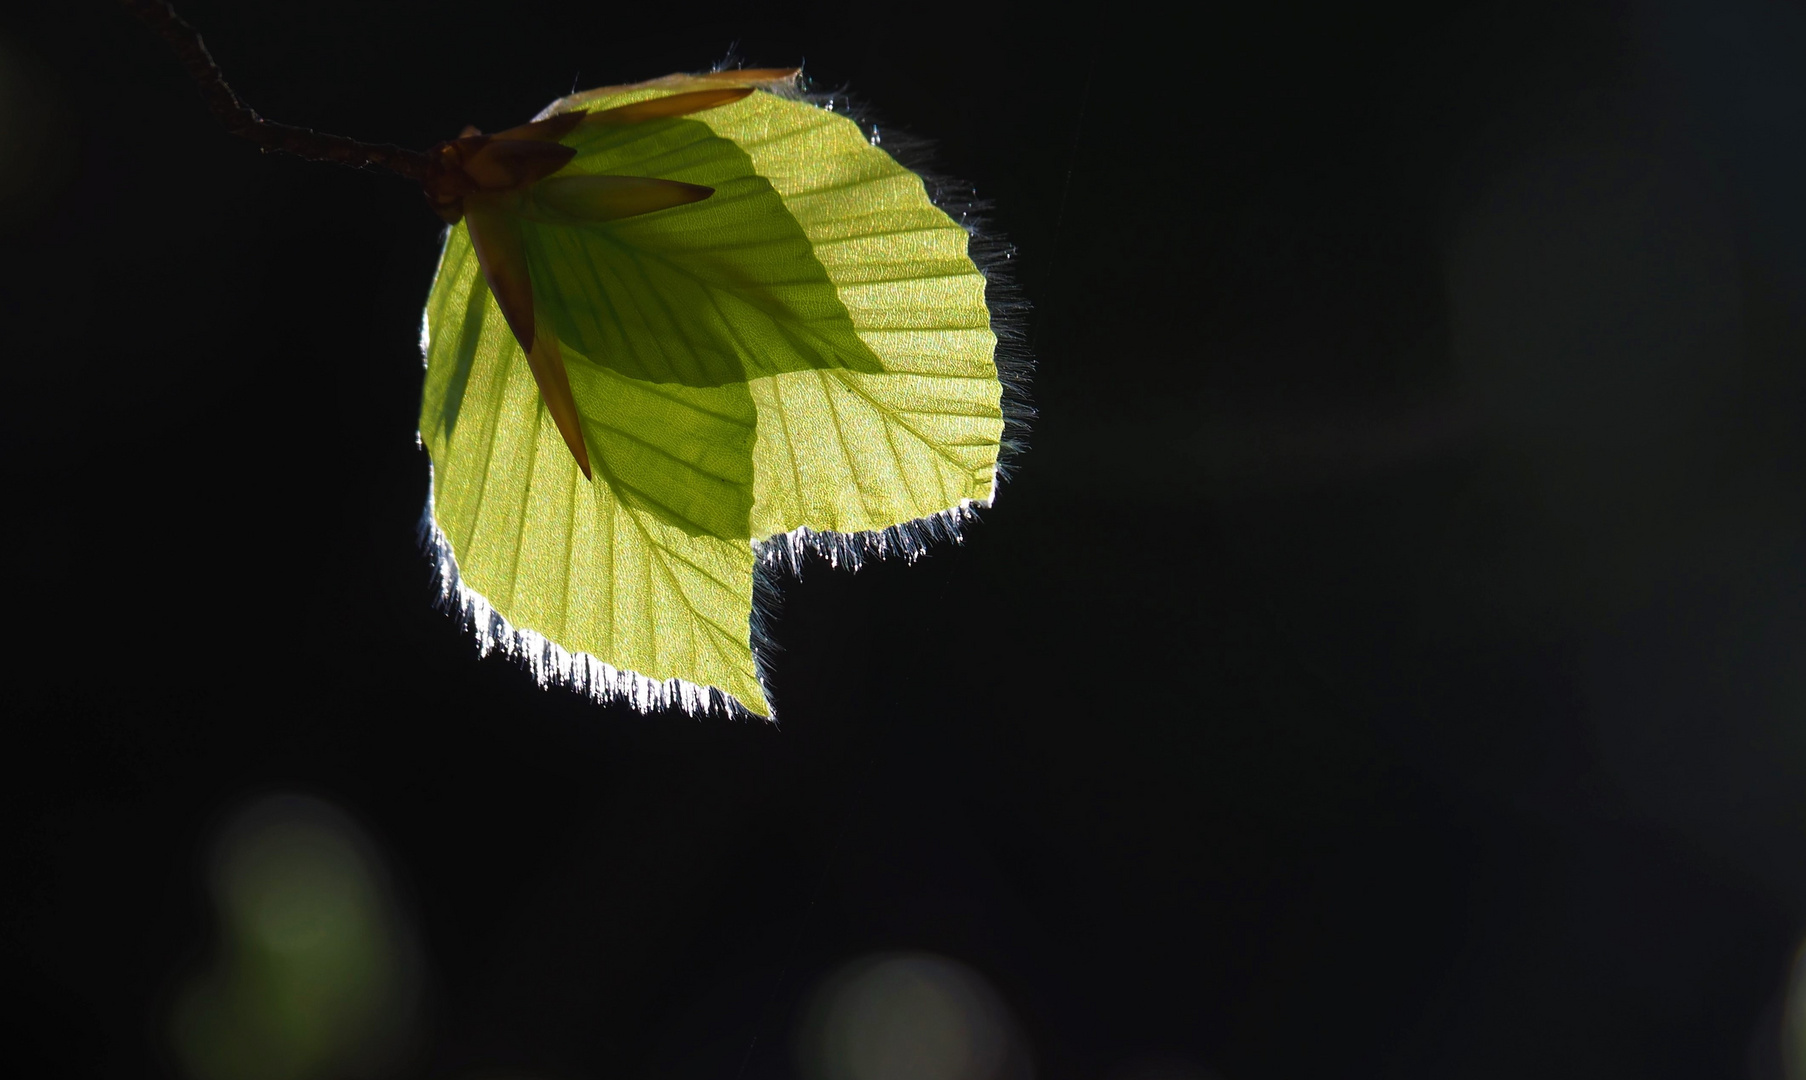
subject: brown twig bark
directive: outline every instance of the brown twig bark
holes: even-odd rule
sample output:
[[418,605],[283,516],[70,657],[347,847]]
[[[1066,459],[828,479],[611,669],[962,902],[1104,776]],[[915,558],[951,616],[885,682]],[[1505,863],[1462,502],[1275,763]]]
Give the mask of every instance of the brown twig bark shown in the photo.
[[267,120],[237,97],[206,48],[199,32],[177,14],[169,0],[121,0],[125,7],[154,29],[171,46],[192,79],[196,82],[210,109],[231,134],[253,141],[267,152],[279,152],[309,160],[332,162],[362,168],[375,166],[423,183],[433,174],[433,162],[428,154],[390,144],[370,143]]

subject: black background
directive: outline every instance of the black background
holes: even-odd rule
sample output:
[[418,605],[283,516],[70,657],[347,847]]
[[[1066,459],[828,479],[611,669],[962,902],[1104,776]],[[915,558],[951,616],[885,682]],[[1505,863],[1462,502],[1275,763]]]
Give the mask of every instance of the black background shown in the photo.
[[782,726],[602,709],[487,659],[438,611],[415,536],[427,465],[415,442],[418,322],[441,227],[403,181],[261,154],[221,133],[161,43],[106,3],[19,5],[0,18],[7,69],[0,215],[5,512],[4,936],[9,1057],[74,1076],[172,1075],[162,1024],[170,989],[208,945],[203,855],[222,814],[261,791],[307,790],[346,806],[380,844],[413,912],[432,982],[418,1076],[735,1077],[786,1077],[795,1005],[825,970],[874,948],[934,949],[982,970],[1020,1016],[1043,1078],[1108,1077],[1153,1054],[1229,1080],[1289,1077],[1778,1077],[1781,1006],[1806,904],[1806,435],[1806,15],[1796,3],[1222,5],[1159,13],[1122,4],[1006,11],[968,4],[234,3],[184,3],[242,96],[270,118],[407,146],[520,121],[570,89],[711,66],[734,44],[751,64],[805,63],[818,88],[850,85],[886,123],[936,140],[936,162],[992,199],[1034,314],[1039,421],[1018,475],[961,546],[851,575],[816,565],[785,587],[774,679]]

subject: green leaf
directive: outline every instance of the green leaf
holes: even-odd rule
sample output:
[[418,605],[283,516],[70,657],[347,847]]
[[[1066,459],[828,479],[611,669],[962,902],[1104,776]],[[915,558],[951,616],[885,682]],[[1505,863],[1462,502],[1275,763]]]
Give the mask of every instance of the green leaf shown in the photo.
[[757,491],[753,517],[755,535],[766,536],[802,528],[847,533],[882,530],[967,505],[987,505],[992,497],[1003,424],[994,335],[982,276],[968,254],[969,233],[929,201],[922,180],[868,140],[854,122],[836,113],[757,93],[739,103],[697,115],[741,149],[782,198],[846,306],[856,334],[881,362],[881,372],[851,369],[788,372],[752,384],[761,420],[755,456]]
[[[517,210],[541,332],[557,335],[596,476],[586,483],[539,400],[531,372],[481,277],[463,225],[451,229],[428,308],[421,435],[436,467],[432,519],[448,587],[488,646],[521,654],[544,680],[570,681],[601,696],[625,692],[638,706],[708,706],[713,686],[756,715],[769,715],[750,640],[755,545],[796,529],[870,534],[990,501],[1004,421],[984,279],[968,255],[966,230],[931,203],[920,179],[870,143],[851,120],[807,103],[764,92],[687,117],[614,125],[582,124],[562,140],[579,154],[541,193],[526,189]],[[714,188],[706,200],[601,222],[634,185],[567,180],[598,175],[638,176]],[[726,73],[596,91],[557,103],[548,111],[607,108],[724,83]]]

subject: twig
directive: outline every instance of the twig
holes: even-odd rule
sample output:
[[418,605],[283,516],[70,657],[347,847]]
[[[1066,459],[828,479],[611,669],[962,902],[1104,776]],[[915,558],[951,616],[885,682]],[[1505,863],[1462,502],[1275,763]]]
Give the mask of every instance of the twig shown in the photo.
[[266,120],[239,99],[206,48],[198,31],[178,15],[169,0],[121,0],[124,6],[159,33],[172,49],[198,86],[209,107],[231,134],[250,140],[269,152],[279,152],[309,160],[332,162],[355,167],[379,167],[424,184],[435,169],[430,155],[391,144],[369,143]]

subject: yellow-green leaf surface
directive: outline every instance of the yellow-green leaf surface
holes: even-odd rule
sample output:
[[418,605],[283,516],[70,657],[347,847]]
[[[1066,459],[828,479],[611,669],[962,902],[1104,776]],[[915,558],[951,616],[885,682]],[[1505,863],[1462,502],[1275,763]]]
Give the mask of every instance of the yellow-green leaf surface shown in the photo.
[[[883,366],[877,374],[853,368],[792,371],[751,384],[760,415],[756,451],[755,536],[770,536],[801,528],[848,533],[883,529],[991,497],[1002,430],[1001,393],[984,279],[969,256],[967,231],[928,200],[921,179],[868,141],[855,122],[840,114],[768,92],[693,117],[736,145],[781,197],[835,287],[858,335]],[[707,78],[667,77],[650,86],[594,90],[556,103],[541,115],[614,106],[703,86]]]
[[[580,175],[635,175],[713,187],[711,199],[614,221],[583,220],[568,194],[526,192],[519,214],[542,332],[557,334],[596,477],[586,482],[546,411],[524,357],[487,290],[463,224],[451,228],[428,307],[421,435],[436,468],[432,520],[448,585],[486,643],[524,655],[543,679],[572,681],[600,696],[623,693],[640,706],[726,704],[699,688],[714,687],[754,715],[769,715],[750,639],[756,545],[796,529],[853,534],[887,529],[990,500],[1003,424],[985,282],[967,253],[967,231],[930,202],[920,179],[870,143],[851,119],[765,89],[742,100],[684,117],[617,125],[583,124],[563,140],[578,156],[549,182]],[[725,73],[588,92],[556,103],[546,113],[603,109],[727,82]]]
[[[485,616],[484,603],[509,624],[510,632],[479,624],[478,633],[500,636],[499,645],[525,653],[544,677],[581,680],[599,693],[624,691],[643,703],[668,704],[690,700],[673,680],[721,689],[756,714],[768,713],[747,642],[754,558],[746,534],[755,417],[746,385],[697,388],[632,380],[567,354],[572,387],[598,467],[595,481],[585,480],[547,414],[524,356],[482,280],[466,233],[452,229],[427,309],[427,376],[420,432],[435,465],[432,517],[445,553],[454,559],[463,603]],[[574,654],[587,654],[604,667],[597,670]]]
[[881,363],[861,341],[842,299],[807,237],[780,197],[740,148],[695,119],[683,118],[579,130],[564,140],[579,156],[560,173],[650,176],[714,188],[705,202],[671,211],[594,224],[576,223],[531,194],[524,230],[536,295],[543,298],[560,338],[595,361],[636,378],[710,387],[790,370],[845,367],[877,373]]

